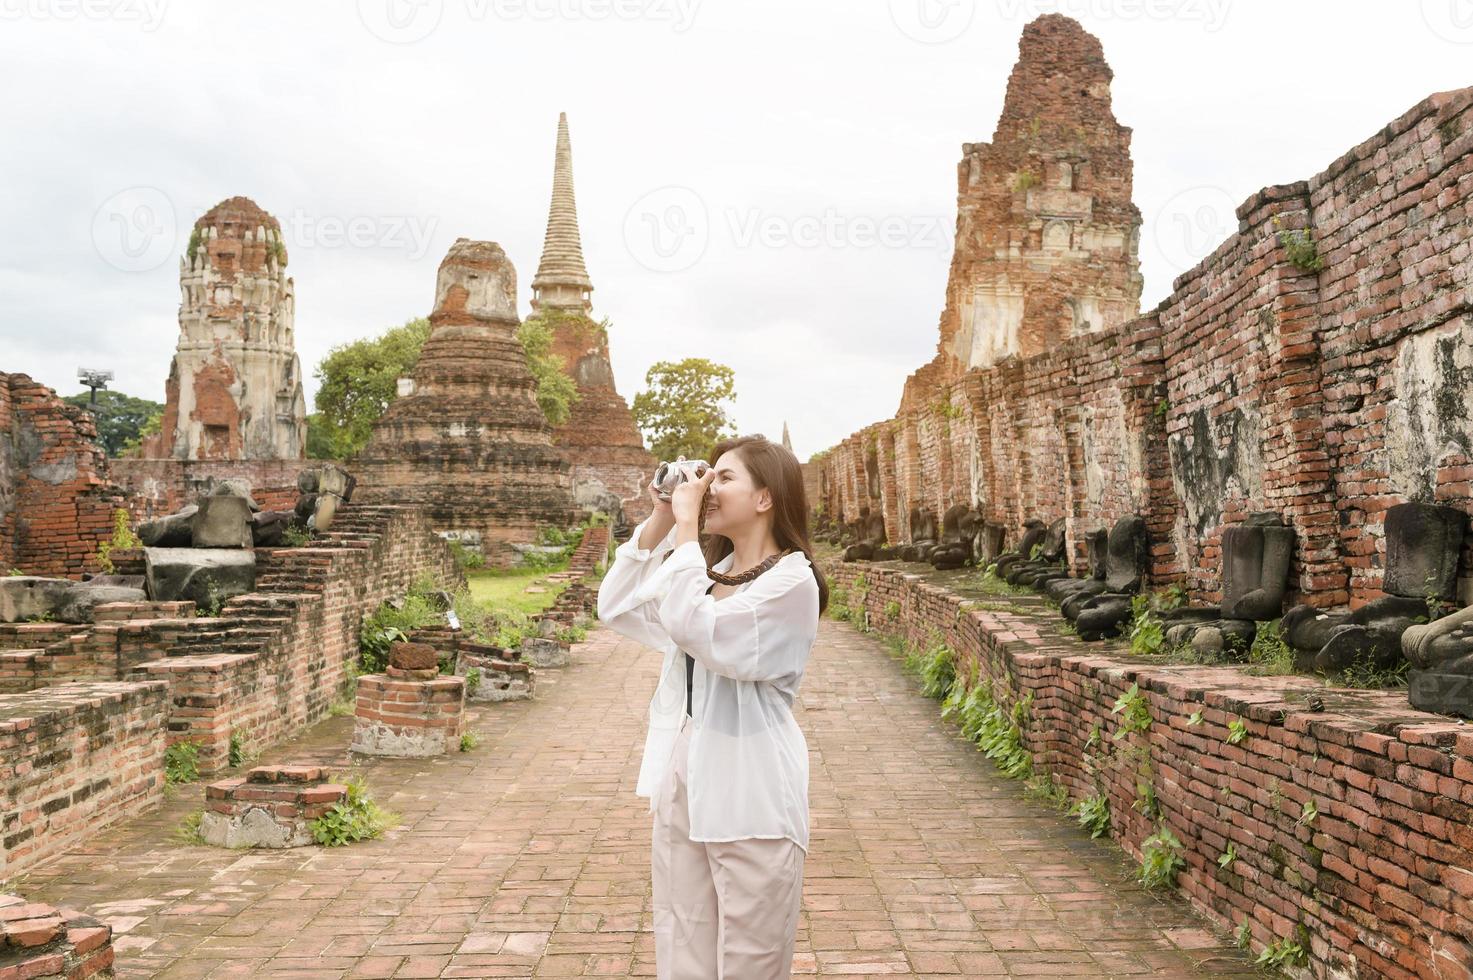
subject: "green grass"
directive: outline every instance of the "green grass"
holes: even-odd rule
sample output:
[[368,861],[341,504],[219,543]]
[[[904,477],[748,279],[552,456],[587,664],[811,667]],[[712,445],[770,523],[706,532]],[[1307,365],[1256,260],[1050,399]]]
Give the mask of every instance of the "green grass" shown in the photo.
[[[497,609],[510,609],[525,615],[535,615],[550,607],[565,586],[565,584],[546,582],[547,570],[510,569],[467,572],[467,580],[472,598],[479,603],[485,603]],[[548,590],[541,593],[526,593],[526,587],[537,584]]]

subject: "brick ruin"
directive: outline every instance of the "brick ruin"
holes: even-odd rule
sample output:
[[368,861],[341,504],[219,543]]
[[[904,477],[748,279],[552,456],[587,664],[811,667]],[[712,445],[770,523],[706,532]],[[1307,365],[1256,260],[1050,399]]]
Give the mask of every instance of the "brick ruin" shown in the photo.
[[1110,85],[1113,76],[1098,40],[1067,17],[1041,17],[1026,27],[992,142],[964,143],[958,170],[958,211],[955,248],[941,322],[936,365],[948,378],[1011,356],[1030,357],[1073,337],[1116,328],[1137,315],[1143,283],[1137,256],[1141,217],[1133,202],[1129,128],[1117,124],[1111,108]]
[[[982,221],[972,186],[995,187],[1017,167],[1010,155],[989,172],[1007,125],[988,151],[966,150],[955,253],[939,354],[907,380],[896,417],[863,428],[808,464],[823,518],[858,531],[859,521],[882,516],[886,541],[910,541],[912,514],[963,505],[1015,537],[1025,520],[1065,521],[1072,569],[1085,572],[1085,537],[1130,514],[1142,515],[1151,534],[1151,582],[1184,582],[1196,601],[1218,598],[1222,533],[1254,511],[1280,512],[1296,534],[1289,600],[1324,607],[1357,607],[1381,595],[1386,510],[1401,501],[1437,502],[1473,513],[1473,415],[1465,393],[1473,379],[1473,260],[1467,187],[1473,168],[1473,88],[1430,95],[1310,179],[1266,188],[1239,205],[1239,230],[1176,282],[1172,294],[1154,310],[1113,327],[1103,318],[1082,334],[958,371],[963,302],[981,270],[994,268],[996,242],[1023,242],[1040,230],[1027,202],[1037,189],[1013,190],[1013,209]],[[1111,175],[1091,210],[1126,247],[1057,256],[1052,277],[1072,290],[1082,278],[1103,293],[1120,289],[1116,309],[1129,311],[1136,273],[1124,142],[1103,138],[1099,165],[1069,135],[1077,108],[1039,119],[1034,157],[1067,161],[1074,174]],[[1078,97],[1098,114],[1108,74],[1078,25],[1051,14],[1026,27],[1008,99],[1032,90],[1046,69],[1093,80]],[[1469,550],[1464,546],[1461,602],[1473,600]],[[1004,122],[1030,121],[1035,111],[1028,103],[1003,110]],[[1073,52],[1077,66],[1059,65],[1051,51]],[[1048,337],[1025,321],[1021,337]]]
[[294,281],[284,273],[288,258],[278,221],[246,197],[232,197],[215,206],[196,222],[180,271],[179,339],[166,384],[166,401],[160,433],[145,440],[140,455],[147,458],[235,460],[250,459],[300,459],[305,456],[306,412],[301,369],[294,345]]
[[575,203],[570,140],[565,112],[559,117],[552,195],[543,252],[533,284],[532,308],[547,318],[553,330],[553,349],[576,384],[578,396],[566,421],[554,429],[554,440],[561,454],[570,461],[574,497],[580,508],[602,510],[632,526],[647,516],[652,506],[644,490],[659,462],[648,452],[625,399],[617,392],[611,365],[607,328],[591,318],[591,283],[583,256]]
[[115,509],[128,506],[127,494],[109,480],[106,455],[97,440],[96,426],[90,413],[62,402],[53,391],[22,374],[0,373],[0,572],[17,567],[37,575],[80,577],[84,571],[95,571],[95,557],[99,544],[111,536]]
[[553,446],[552,430],[536,400],[536,383],[517,335],[516,272],[499,244],[458,239],[439,267],[431,331],[410,379],[374,426],[370,440],[351,466],[360,479],[360,500],[405,503],[424,511],[438,531],[483,554],[488,564],[506,566],[519,560],[518,546],[534,544],[540,527],[551,524],[566,528],[576,520],[569,464]]
[[[225,601],[217,616],[199,615],[191,602],[147,602],[98,605],[90,623],[0,622],[0,742],[11,777],[0,766],[0,878],[7,878],[105,825],[157,803],[162,796],[165,747],[186,741],[196,747],[199,771],[208,775],[226,767],[233,744],[262,750],[322,719],[346,687],[359,655],[358,633],[364,616],[426,574],[453,584],[460,576],[453,555],[422,512],[406,507],[352,503],[339,509],[332,527],[301,548],[256,548],[256,590]],[[142,571],[142,550],[114,552],[120,574]]]
[[[1018,720],[1018,740],[1032,761],[1032,772],[1078,801],[1099,793],[1108,801],[1110,837],[1138,862],[1159,826],[1167,826],[1183,844],[1184,869],[1172,878],[1182,895],[1221,929],[1234,930],[1247,920],[1254,952],[1279,939],[1302,940],[1309,957],[1305,977],[1461,977],[1473,974],[1473,866],[1473,734],[1456,719],[1407,709],[1405,691],[1329,690],[1310,677],[1255,677],[1225,666],[1152,665],[1058,632],[1058,614],[1039,596],[1000,599],[968,589],[947,572],[914,572],[918,566],[834,562],[826,566],[831,585],[871,627],[925,648],[940,640],[956,652],[956,674],[966,686],[986,683],[1006,716]],[[1128,732],[1115,706],[1136,685],[1151,720],[1145,732]],[[1161,810],[1160,825],[1142,811],[1143,779]],[[1137,752],[1151,764],[1142,771]]]

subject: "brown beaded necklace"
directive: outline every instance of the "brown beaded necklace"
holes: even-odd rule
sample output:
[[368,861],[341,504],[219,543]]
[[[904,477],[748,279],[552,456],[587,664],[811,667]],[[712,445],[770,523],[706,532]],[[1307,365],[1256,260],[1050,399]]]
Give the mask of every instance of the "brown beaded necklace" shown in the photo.
[[793,553],[794,549],[786,549],[780,553],[769,556],[759,563],[736,575],[730,575],[720,572],[708,567],[707,574],[715,582],[726,585],[738,585],[753,580],[771,568],[784,556]]

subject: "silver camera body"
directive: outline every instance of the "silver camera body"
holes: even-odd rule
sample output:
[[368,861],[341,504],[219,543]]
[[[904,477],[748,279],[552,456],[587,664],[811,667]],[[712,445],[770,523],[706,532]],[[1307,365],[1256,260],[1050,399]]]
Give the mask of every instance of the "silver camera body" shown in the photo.
[[704,460],[688,460],[681,456],[675,461],[660,462],[652,481],[660,501],[669,501],[675,488],[685,482],[701,479],[710,467]]

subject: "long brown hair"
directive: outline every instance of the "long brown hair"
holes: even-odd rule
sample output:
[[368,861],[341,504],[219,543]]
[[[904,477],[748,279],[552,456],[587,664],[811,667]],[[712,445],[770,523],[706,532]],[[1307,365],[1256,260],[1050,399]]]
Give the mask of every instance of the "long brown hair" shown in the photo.
[[[826,580],[813,556],[808,527],[808,508],[800,463],[792,452],[781,444],[772,442],[759,433],[727,439],[716,444],[709,459],[713,466],[723,454],[734,451],[748,470],[757,489],[768,488],[772,498],[774,515],[773,534],[780,548],[801,550],[808,559],[819,590],[819,612],[826,610],[828,591]],[[708,567],[713,566],[735,549],[729,538],[715,533],[703,535],[702,548]]]

